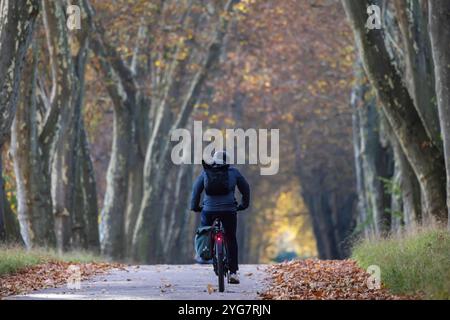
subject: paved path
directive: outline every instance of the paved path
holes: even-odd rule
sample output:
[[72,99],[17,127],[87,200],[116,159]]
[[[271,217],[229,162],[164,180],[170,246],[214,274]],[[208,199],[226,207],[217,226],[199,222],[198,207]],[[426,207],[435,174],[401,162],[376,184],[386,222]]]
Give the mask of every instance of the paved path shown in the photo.
[[185,300],[220,299],[240,300],[245,299],[258,299],[258,293],[264,288],[265,276],[263,265],[240,265],[240,271],[241,285],[226,285],[225,292],[220,294],[217,290],[217,279],[210,265],[143,265],[128,267],[124,270],[114,270],[108,274],[97,276],[82,282],[80,290],[70,290],[64,287],[41,290],[25,295],[13,296],[7,299],[181,299]]

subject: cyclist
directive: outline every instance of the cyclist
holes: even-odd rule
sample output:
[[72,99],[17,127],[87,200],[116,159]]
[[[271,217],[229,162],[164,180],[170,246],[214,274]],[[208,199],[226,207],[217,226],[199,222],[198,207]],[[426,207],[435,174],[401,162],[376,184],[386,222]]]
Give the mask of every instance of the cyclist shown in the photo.
[[[224,151],[217,151],[214,155],[212,164],[203,163],[203,170],[194,183],[191,201],[191,210],[197,212],[201,212],[201,222],[202,226],[211,226],[216,218],[220,218],[223,224],[226,235],[226,241],[228,252],[228,259],[230,275],[229,279],[230,283],[239,284],[238,269],[238,246],[236,237],[237,221],[237,212],[248,208],[250,200],[250,190],[249,185],[241,173],[236,168],[229,166],[229,155]],[[239,206],[235,198],[235,189],[236,185],[242,196],[242,200]],[[203,191],[205,191],[202,207],[200,205],[200,199]]]

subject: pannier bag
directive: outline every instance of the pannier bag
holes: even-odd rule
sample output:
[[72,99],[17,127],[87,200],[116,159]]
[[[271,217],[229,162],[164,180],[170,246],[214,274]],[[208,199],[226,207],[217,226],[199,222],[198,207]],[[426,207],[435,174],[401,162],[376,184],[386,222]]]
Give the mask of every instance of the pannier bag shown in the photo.
[[205,226],[203,227],[199,227],[196,232],[195,237],[195,243],[196,257],[198,257],[202,259],[203,260],[207,261],[212,259],[212,235],[211,235],[213,228],[212,226]]

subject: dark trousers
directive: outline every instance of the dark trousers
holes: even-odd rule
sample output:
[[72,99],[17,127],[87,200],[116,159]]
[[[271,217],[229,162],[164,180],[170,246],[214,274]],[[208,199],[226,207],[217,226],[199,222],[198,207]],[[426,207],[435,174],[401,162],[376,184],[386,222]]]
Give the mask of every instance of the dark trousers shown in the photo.
[[223,224],[225,230],[226,246],[227,244],[228,256],[229,268],[231,273],[235,273],[238,269],[238,247],[236,235],[237,221],[236,212],[207,212],[203,211],[201,215],[201,226],[211,226],[216,218],[220,218]]

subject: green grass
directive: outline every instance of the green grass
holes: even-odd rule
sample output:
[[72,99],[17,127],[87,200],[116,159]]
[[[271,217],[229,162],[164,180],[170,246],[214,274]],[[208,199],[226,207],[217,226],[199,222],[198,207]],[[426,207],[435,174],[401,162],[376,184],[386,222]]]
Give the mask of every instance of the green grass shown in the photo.
[[423,230],[407,235],[392,237],[387,239],[369,240],[364,240],[355,245],[353,251],[352,258],[356,260],[361,267],[365,269],[371,265],[378,265],[381,270],[381,279],[384,285],[396,294],[411,295],[419,294],[426,299],[450,299],[450,233],[445,230]]
[[89,252],[81,251],[73,251],[62,254],[59,254],[52,250],[37,249],[29,250],[19,247],[10,247],[0,246],[0,275],[9,274],[17,271],[23,268],[52,261],[61,261],[78,263],[101,262],[101,258]]

